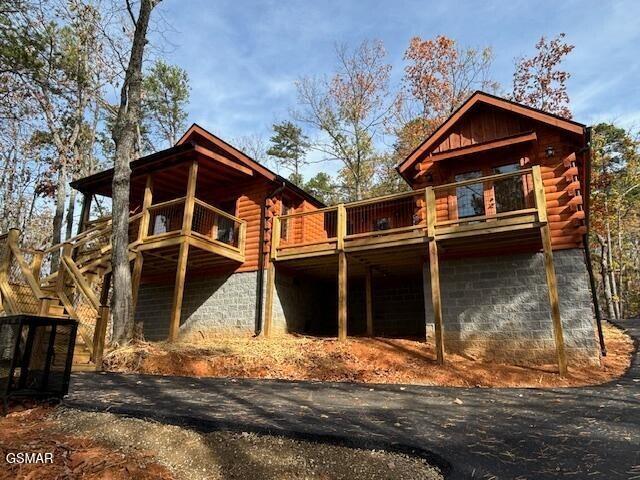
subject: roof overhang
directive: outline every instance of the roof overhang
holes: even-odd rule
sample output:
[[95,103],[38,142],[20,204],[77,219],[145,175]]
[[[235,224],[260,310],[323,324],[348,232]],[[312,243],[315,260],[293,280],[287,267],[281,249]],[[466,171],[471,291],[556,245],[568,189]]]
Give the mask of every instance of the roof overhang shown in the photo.
[[[169,168],[192,159],[202,160],[226,171],[234,177],[248,177],[261,176],[277,185],[281,185],[300,196],[319,208],[324,207],[323,203],[304,190],[260,164],[238,149],[194,123],[173,147],[142,157],[129,163],[133,178],[160,170]],[[111,168],[71,182],[71,187],[83,193],[110,195],[114,169]]]
[[530,107],[480,91],[477,91],[468,99],[421,144],[400,163],[395,168],[409,182],[407,173],[416,162],[423,160],[430,150],[436,146],[438,141],[471,109],[477,104],[486,104],[507,111],[515,113],[580,136],[584,136],[586,125]]

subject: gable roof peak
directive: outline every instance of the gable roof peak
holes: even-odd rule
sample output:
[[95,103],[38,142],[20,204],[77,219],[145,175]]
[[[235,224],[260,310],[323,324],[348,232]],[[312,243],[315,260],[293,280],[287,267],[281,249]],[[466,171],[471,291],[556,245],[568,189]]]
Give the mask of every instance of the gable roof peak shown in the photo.
[[437,128],[401,162],[395,168],[401,175],[419,160],[423,154],[439,140],[455,124],[470,110],[476,105],[480,103],[492,106],[515,114],[522,115],[577,135],[584,135],[585,125],[563,117],[501,97],[477,89]]

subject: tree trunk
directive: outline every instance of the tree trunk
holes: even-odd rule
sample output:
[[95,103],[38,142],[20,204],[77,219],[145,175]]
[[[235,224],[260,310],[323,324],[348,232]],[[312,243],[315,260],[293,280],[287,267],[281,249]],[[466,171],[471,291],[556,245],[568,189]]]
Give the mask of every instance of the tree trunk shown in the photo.
[[[53,228],[52,245],[56,245],[61,242],[62,228],[65,207],[66,195],[66,158],[60,158],[56,190],[55,212],[53,219]],[[59,252],[57,251],[52,252],[51,265],[52,271],[58,270]]]
[[600,258],[601,274],[603,286],[603,290],[608,317],[610,319],[615,319],[615,313],[613,305],[609,271],[609,256],[608,252],[609,248],[605,240],[601,235],[597,235],[597,237],[601,247],[601,254]]
[[620,319],[619,308],[619,301],[617,289],[617,284],[615,275],[615,271],[613,263],[612,241],[609,222],[607,219],[606,223],[607,245],[607,256],[608,272],[610,280],[610,284],[611,290],[613,307],[615,315],[615,319]]
[[131,172],[129,163],[132,159],[136,137],[136,130],[139,123],[142,85],[142,65],[147,31],[151,12],[158,0],[141,0],[138,18],[136,22],[130,58],[121,92],[119,108],[113,133],[115,145],[114,173],[112,184],[113,201],[112,206],[113,217],[112,238],[112,264],[113,286],[112,308],[113,318],[113,336],[114,342],[121,345],[130,341],[133,334],[133,312],[131,311],[132,295],[131,275],[128,254],[128,229],[130,176]]
[[73,235],[73,225],[75,208],[76,196],[77,191],[71,188],[69,199],[66,221],[66,234],[65,238],[66,240],[70,239]]

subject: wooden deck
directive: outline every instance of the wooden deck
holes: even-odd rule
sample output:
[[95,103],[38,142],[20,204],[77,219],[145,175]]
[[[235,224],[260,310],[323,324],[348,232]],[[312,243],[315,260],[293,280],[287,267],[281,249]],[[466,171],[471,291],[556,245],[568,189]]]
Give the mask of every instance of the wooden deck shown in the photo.
[[[337,205],[319,210],[289,214],[275,217],[272,259],[277,262],[284,262],[327,255],[334,255],[341,251],[348,253],[418,245],[427,245],[430,240],[438,241],[443,247],[447,245],[462,247],[465,243],[477,245],[485,236],[493,240],[498,236],[516,238],[533,237],[540,239],[539,228],[546,223],[546,210],[544,206],[544,190],[538,166],[515,172],[485,177],[350,203]],[[495,212],[459,218],[455,209],[449,205],[455,202],[456,190],[471,185],[487,185],[514,178],[522,179],[523,208],[510,211]],[[521,232],[520,236],[514,236],[515,232]]]
[[[435,328],[436,352],[440,362],[444,362],[444,348],[439,267],[443,254],[455,256],[480,253],[484,251],[498,253],[506,248],[516,250],[525,246],[543,251],[560,373],[566,374],[566,363],[545,195],[545,189],[539,166],[447,184],[304,212],[274,217],[270,267],[268,271],[266,334],[270,334],[276,268],[296,268],[307,273],[315,271],[330,275],[337,270],[339,339],[347,338],[347,258],[353,259],[356,269],[363,274],[369,292],[371,268],[383,268],[387,264],[409,264],[422,269],[429,278]],[[367,324],[371,323],[370,295],[367,294]],[[465,215],[469,209],[482,210],[482,214]],[[505,189],[507,202],[496,194]],[[458,203],[466,202],[466,210],[461,209]]]

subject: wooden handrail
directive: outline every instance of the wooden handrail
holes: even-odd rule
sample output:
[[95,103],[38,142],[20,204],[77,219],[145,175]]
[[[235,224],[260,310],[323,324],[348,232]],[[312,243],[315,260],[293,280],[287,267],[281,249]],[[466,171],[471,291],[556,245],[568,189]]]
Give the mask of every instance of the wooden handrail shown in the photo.
[[224,211],[197,198],[194,199],[196,204],[201,206],[209,210],[234,222],[239,224],[246,223],[246,221],[238,218]]
[[420,196],[424,194],[425,189],[424,188],[405,192],[395,193],[363,200],[346,203],[344,205],[346,209],[372,204],[378,203],[382,203],[399,199],[407,197]]
[[186,201],[186,197],[183,197],[185,196],[174,199],[173,199],[155,204],[153,204],[147,209],[150,210],[155,210],[159,208],[169,206],[175,204],[181,203]]
[[97,312],[100,306],[100,302],[84,279],[84,277],[74,262],[72,258],[63,254],[62,259],[64,266],[70,274],[74,282],[80,289],[82,293],[90,302]]
[[24,259],[20,248],[18,244],[18,240],[19,230],[11,230],[8,239],[8,245],[11,253],[15,258],[22,274],[37,300],[41,300],[48,297],[41,292],[40,286],[33,275],[30,267]]
[[525,169],[521,169],[516,171],[480,177],[472,179],[462,181],[439,185],[433,187],[434,190],[438,190],[450,188],[476,184],[483,183],[489,181],[497,180],[511,177],[520,176],[527,174],[532,173],[532,168]]
[[527,209],[523,209],[497,213],[496,214],[477,216],[465,217],[443,221],[435,221],[435,225],[436,227],[465,223],[487,220],[498,219],[512,216],[533,214],[537,212],[537,208],[529,208]]
[[319,209],[300,212],[295,212],[290,214],[282,215],[275,215],[282,220],[286,220],[295,217],[300,217],[315,214],[324,213],[332,211],[337,211],[339,205],[334,205],[336,206],[324,207]]

